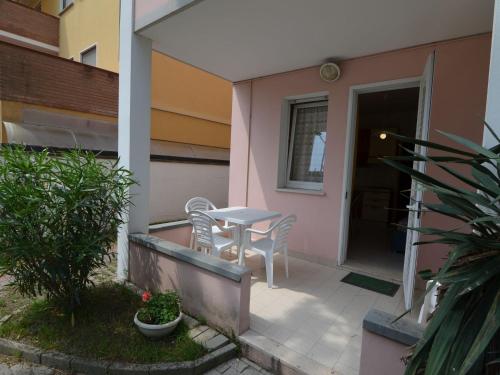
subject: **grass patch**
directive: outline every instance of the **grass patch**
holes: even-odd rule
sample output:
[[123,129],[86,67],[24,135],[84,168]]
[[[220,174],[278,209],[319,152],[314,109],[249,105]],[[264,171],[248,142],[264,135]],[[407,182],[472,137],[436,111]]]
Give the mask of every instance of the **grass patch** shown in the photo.
[[[162,339],[154,341],[143,336],[136,328],[133,322],[133,316],[141,305],[141,298],[124,286],[114,283],[105,283],[88,290],[82,297],[82,307],[78,309],[75,315],[75,327],[71,327],[71,318],[55,304],[43,299],[34,300],[22,311],[14,315],[0,327],[0,336],[21,341],[48,350],[55,350],[88,358],[143,363],[168,362],[193,360],[207,353],[204,348],[189,338],[187,326],[182,322],[172,334]],[[23,299],[13,292],[11,288],[5,287],[0,305],[0,312],[7,313],[7,307],[12,307],[9,301]],[[4,293],[7,289],[11,293]]]

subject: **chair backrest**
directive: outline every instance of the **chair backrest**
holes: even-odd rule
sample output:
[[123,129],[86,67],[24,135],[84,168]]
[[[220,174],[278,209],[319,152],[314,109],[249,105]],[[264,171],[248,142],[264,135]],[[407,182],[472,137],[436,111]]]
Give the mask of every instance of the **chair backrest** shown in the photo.
[[188,200],[185,206],[185,212],[188,213],[191,211],[206,211],[216,209],[216,207],[212,202],[205,198],[201,197],[195,197]]
[[212,226],[218,224],[215,220],[205,213],[201,211],[197,210],[193,210],[188,212],[188,219],[191,223],[193,225],[196,245],[205,247],[212,248],[213,244],[213,239]]
[[275,233],[274,237],[274,241],[273,250],[280,250],[284,248],[287,244],[288,235],[293,225],[297,220],[296,215],[289,215],[274,224],[273,232]]

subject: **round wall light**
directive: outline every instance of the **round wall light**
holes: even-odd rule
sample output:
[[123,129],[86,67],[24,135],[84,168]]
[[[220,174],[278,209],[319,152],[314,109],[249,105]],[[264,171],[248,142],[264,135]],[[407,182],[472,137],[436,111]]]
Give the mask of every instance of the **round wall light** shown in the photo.
[[383,132],[382,131],[379,135],[379,137],[381,140],[385,140],[387,137],[387,133]]
[[334,82],[340,78],[340,73],[341,73],[340,69],[338,65],[332,62],[329,62],[322,65],[321,66],[319,72],[320,76],[322,80],[329,83]]

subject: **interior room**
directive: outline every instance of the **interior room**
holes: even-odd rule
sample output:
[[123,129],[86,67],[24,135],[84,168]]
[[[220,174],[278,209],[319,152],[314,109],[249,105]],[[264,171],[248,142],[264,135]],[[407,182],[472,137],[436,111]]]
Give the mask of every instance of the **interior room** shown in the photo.
[[411,178],[384,163],[380,158],[384,156],[405,155],[403,144],[393,137],[391,132],[415,138],[419,100],[419,87],[401,89],[360,94],[358,98],[357,115],[356,145],[353,159],[351,208],[349,222],[349,234],[346,265],[376,276],[396,281],[402,280],[406,239],[406,231],[404,227],[407,223],[408,215],[405,207],[409,204],[409,197],[411,186]]

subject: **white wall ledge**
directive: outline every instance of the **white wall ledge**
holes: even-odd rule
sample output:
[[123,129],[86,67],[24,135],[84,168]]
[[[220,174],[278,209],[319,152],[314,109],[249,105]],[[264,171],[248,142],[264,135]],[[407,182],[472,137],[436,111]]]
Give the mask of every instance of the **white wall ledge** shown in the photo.
[[149,233],[152,233],[165,230],[169,230],[179,228],[190,226],[191,226],[191,223],[187,220],[179,220],[175,221],[167,222],[162,223],[152,224],[149,225]]
[[212,256],[208,256],[170,241],[163,240],[155,236],[139,233],[129,235],[129,241],[130,241],[152,250],[157,251],[171,257],[193,265],[237,282],[241,282],[244,275],[251,272],[249,268],[232,263]]
[[282,187],[284,188],[277,188],[274,190],[278,192],[291,193],[304,194],[308,195],[321,196],[326,196],[326,193],[322,190],[302,189],[290,188],[286,188]]

